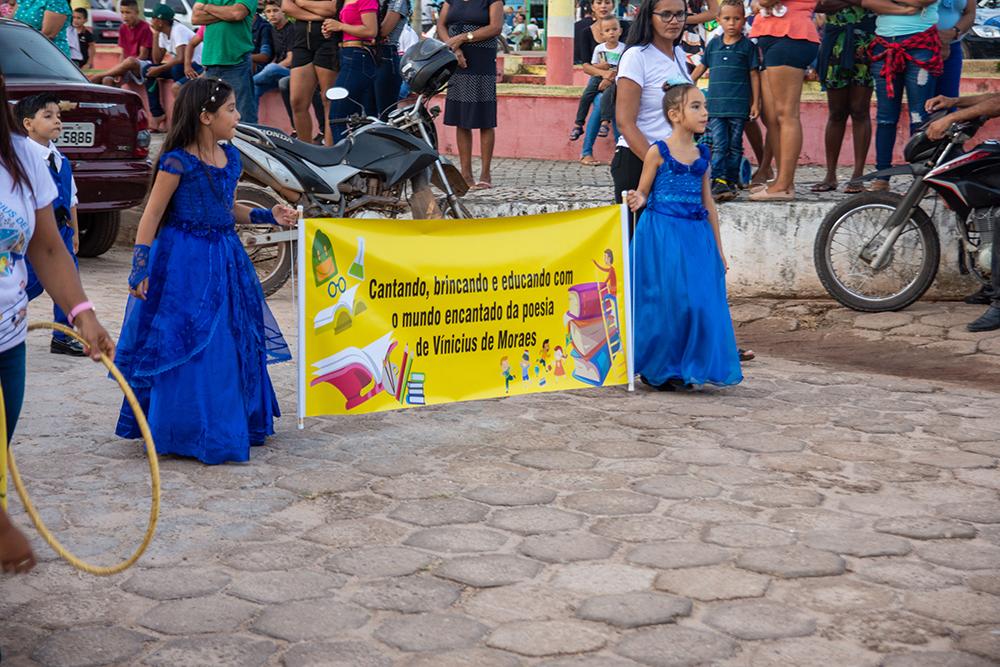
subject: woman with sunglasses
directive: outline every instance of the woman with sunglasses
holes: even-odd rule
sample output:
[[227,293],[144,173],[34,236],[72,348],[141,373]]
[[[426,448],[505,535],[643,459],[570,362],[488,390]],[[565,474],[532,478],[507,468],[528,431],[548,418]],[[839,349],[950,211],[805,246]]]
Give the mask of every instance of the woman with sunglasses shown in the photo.
[[617,79],[616,121],[621,134],[611,166],[616,202],[621,203],[621,191],[635,190],[638,186],[646,153],[654,143],[670,136],[671,128],[663,113],[662,106],[664,83],[691,82],[684,53],[679,44],[687,16],[684,0],[643,0],[626,41],[627,48],[619,63]]

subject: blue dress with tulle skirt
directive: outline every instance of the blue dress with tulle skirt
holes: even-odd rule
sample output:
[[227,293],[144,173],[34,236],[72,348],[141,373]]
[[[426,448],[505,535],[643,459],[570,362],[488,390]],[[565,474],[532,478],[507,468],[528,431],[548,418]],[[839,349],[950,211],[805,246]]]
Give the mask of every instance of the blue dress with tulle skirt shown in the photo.
[[[248,460],[250,445],[260,445],[273,431],[273,418],[281,415],[266,367],[267,363],[290,359],[288,348],[263,297],[256,272],[236,233],[232,207],[241,165],[237,150],[224,144],[227,166],[220,168],[205,164],[185,150],[173,150],[160,157],[159,168],[181,178],[150,252],[148,294],[145,301],[129,297],[115,361],[133,388],[147,417],[158,453],[192,457],[209,464]],[[142,437],[129,404],[124,401],[115,433],[124,438]]]
[[727,302],[724,267],[702,197],[702,179],[711,162],[707,146],[699,146],[700,157],[690,165],[675,161],[664,141],[656,144],[664,161],[658,170],[646,208],[639,220],[631,246],[634,276],[635,370],[653,385],[661,385],[673,380],[693,384],[733,385],[743,380],[732,322]]

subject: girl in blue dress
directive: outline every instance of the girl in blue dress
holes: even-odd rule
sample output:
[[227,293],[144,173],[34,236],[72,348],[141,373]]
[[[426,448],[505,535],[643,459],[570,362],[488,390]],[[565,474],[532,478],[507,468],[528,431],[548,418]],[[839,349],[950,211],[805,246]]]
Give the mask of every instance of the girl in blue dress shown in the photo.
[[[288,349],[265,302],[253,264],[247,256],[236,233],[234,223],[293,225],[297,214],[292,208],[254,209],[233,202],[241,167],[238,151],[225,142],[232,138],[240,118],[231,86],[216,78],[197,78],[182,87],[175,103],[173,127],[166,138],[154,177],[152,189],[137,232],[129,284],[131,294],[125,315],[116,362],[134,389],[147,416],[158,453],[194,457],[207,464],[249,460],[249,446],[262,444],[273,431],[273,418],[281,414],[265,364],[289,358]],[[130,405],[123,403],[116,433],[123,438],[141,437]]]
[[726,296],[725,277],[728,266],[722,250],[717,211],[710,190],[710,155],[707,146],[695,144],[694,135],[704,132],[709,117],[704,96],[696,86],[686,83],[664,86],[663,113],[673,129],[667,141],[656,141],[646,154],[638,190],[628,191],[627,202],[633,212],[645,207],[635,231],[632,245],[634,284],[635,365],[642,381],[660,390],[672,390],[682,386],[707,384],[730,385],[742,381],[739,356]]

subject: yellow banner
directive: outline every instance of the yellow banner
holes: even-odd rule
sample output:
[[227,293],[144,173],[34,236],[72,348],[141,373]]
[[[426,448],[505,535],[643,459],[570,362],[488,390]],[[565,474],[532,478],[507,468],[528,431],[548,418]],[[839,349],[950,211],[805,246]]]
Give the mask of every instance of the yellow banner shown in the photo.
[[619,208],[612,206],[589,210],[501,219],[410,221],[367,219],[309,219],[300,225],[299,310],[300,361],[299,366],[300,416],[366,413],[414,406],[628,383],[626,315],[628,260]]

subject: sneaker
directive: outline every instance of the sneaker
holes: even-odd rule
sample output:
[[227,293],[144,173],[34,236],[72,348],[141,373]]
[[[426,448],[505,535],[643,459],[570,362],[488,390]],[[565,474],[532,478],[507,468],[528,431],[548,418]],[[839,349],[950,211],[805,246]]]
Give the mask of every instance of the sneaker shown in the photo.
[[989,305],[992,300],[992,290],[986,287],[983,287],[978,291],[963,298],[964,303],[972,305]]
[[584,129],[582,125],[575,125],[571,131],[569,137],[570,141],[575,141],[579,139],[584,133]]
[[85,353],[83,345],[74,339],[64,340],[53,338],[50,344],[50,353],[78,357],[84,357]]
[[713,198],[716,202],[724,202],[732,200],[737,196],[736,193],[727,182],[721,179],[716,179],[712,185],[711,193]]

